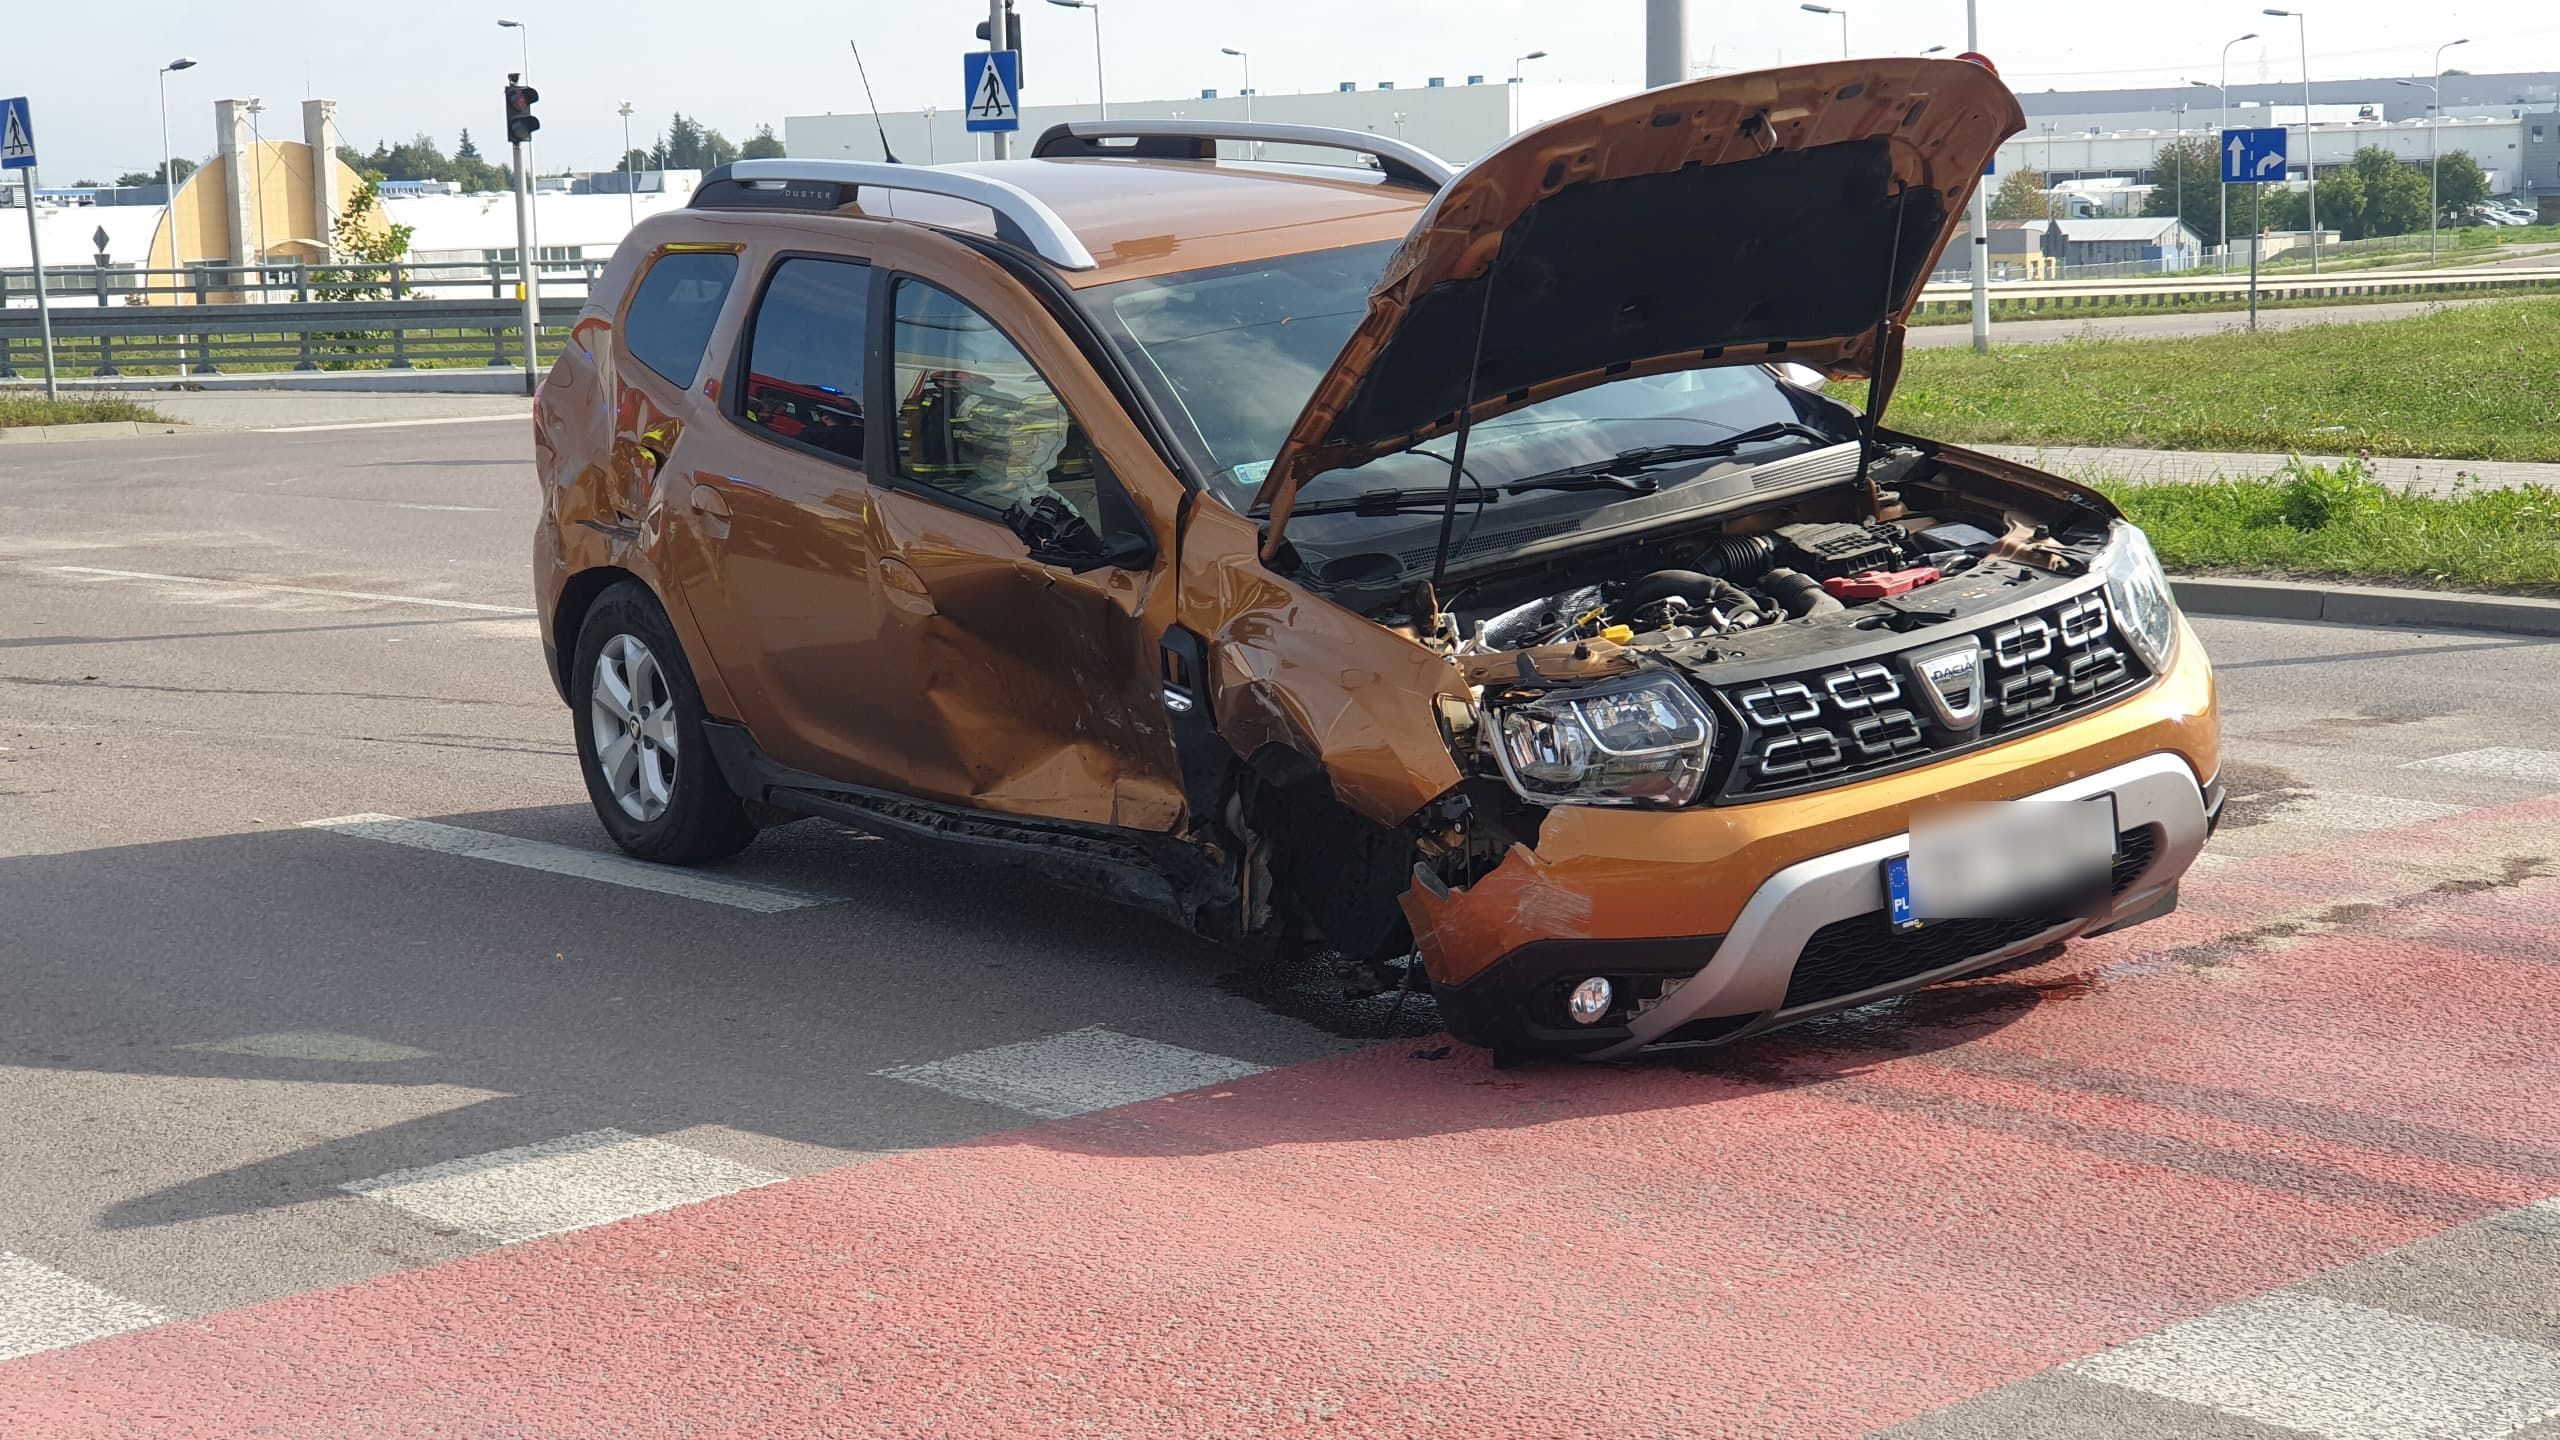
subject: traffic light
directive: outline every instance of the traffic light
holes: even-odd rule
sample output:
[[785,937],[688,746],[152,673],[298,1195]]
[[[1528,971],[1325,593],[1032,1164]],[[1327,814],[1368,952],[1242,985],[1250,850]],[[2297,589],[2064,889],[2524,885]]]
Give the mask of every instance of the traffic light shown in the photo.
[[530,140],[542,124],[531,108],[539,98],[539,92],[533,87],[515,82],[512,77],[505,89],[506,134],[511,143],[521,144]]
[[992,50],[1011,50],[1018,54],[1015,81],[1017,88],[1023,84],[1019,19],[1013,8],[1011,0],[1007,0],[1004,12],[1004,35],[999,43],[991,34],[991,21],[983,20],[976,25],[974,34]]

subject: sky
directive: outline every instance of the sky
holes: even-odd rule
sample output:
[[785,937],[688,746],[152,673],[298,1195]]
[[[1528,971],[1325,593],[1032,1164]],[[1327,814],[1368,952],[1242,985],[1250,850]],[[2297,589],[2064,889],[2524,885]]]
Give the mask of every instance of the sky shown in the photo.
[[[982,0],[610,0],[340,0],[336,4],[128,0],[100,9],[57,3],[14,5],[0,39],[0,94],[31,97],[46,184],[105,179],[160,163],[157,66],[182,54],[201,63],[167,78],[174,151],[201,159],[213,150],[212,101],[261,96],[280,138],[299,138],[302,97],[337,98],[343,139],[363,150],[425,130],[449,151],[465,126],[486,155],[503,151],[500,86],[519,62],[519,31],[498,28],[499,17],[528,22],[543,169],[610,167],[621,153],[619,103],[634,104],[633,141],[645,147],[678,109],[739,140],[789,115],[864,108],[847,39],[859,40],[882,109],[960,104],[961,59],[987,9]],[[1243,65],[1220,47],[1246,49],[1256,89],[1265,94],[1479,73],[1498,81],[1527,50],[1550,52],[1523,68],[1529,81],[1641,82],[1643,0],[1103,0],[1103,38],[1111,94],[1135,100],[1239,88]],[[2266,36],[2231,50],[2231,81],[2299,79],[2294,21],[2265,17],[2251,0],[2147,0],[2142,5],[1980,0],[1981,47],[2020,92],[2216,79],[2222,42],[2254,29]],[[2307,0],[2309,60],[2315,78],[2425,73],[2437,43],[2468,37],[2447,63],[2471,71],[2560,70],[2560,4],[2550,0]],[[1837,57],[1841,23],[1783,0],[1690,0],[1693,63],[1738,70]],[[1089,104],[1094,94],[1093,27],[1088,13],[1020,0],[1028,104]],[[1936,43],[1963,49],[1963,0],[1852,0],[1848,38],[1853,54],[1914,53]]]

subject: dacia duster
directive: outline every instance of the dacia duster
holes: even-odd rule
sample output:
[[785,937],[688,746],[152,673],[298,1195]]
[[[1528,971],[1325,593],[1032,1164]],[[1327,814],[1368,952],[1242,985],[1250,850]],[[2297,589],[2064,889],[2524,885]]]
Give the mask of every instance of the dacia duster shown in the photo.
[[[1884,427],[1909,313],[2020,107],[1985,64],[1886,58],[1720,76],[1641,93],[1528,130],[1458,173],[1422,150],[1359,132],[1160,120],[1061,125],[1016,161],[935,167],[775,158],[714,171],[684,210],[639,224],[594,291],[536,402],[538,607],[596,814],[625,851],[680,865],[731,855],[764,826],[811,816],[998,859],[1147,908],[1205,935],[1386,965],[1415,953],[1454,1033],[1503,1053],[1602,1056],[1742,1037],[2165,914],[2219,810],[2212,675],[2141,533],[2091,490],[2030,468]],[[1865,379],[1859,406],[1824,388]]]

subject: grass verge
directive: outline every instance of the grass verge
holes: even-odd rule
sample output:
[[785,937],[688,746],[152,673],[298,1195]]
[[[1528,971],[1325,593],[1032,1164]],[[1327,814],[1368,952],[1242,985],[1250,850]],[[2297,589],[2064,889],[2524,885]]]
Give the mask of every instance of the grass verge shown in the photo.
[[119,397],[86,397],[49,401],[39,396],[0,395],[0,428],[124,421],[166,423],[166,417],[147,406]]
[[1911,351],[1893,400],[1894,427],[1959,443],[2038,443],[2283,453],[2369,451],[2387,456],[2560,462],[2560,297],[2453,307],[2395,320],[2151,340],[2086,339],[2016,347],[1981,356],[1961,347]]
[[2110,484],[2101,486],[2147,534],[2172,574],[2220,574],[2275,578],[2314,578],[2413,587],[2560,596],[2560,490],[2543,487],[2461,490],[2448,497],[2403,494],[2368,478],[2353,463],[2333,469],[2295,461],[2280,476],[2195,483]]

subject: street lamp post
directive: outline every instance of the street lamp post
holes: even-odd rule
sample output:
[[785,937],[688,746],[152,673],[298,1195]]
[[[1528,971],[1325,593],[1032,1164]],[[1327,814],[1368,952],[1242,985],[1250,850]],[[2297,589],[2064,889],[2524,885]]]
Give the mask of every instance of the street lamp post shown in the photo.
[[1516,57],[1513,72],[1509,78],[1511,89],[1511,129],[1516,134],[1520,127],[1519,87],[1523,84],[1522,69],[1528,61],[1546,58],[1548,53],[1541,48]]
[[[1970,227],[1972,256],[1971,279],[1971,338],[1974,350],[1987,353],[1990,347],[1989,313],[1988,204],[1987,186],[1978,178],[1972,199]],[[1966,0],[1967,51],[1980,54],[1975,0]]]
[[255,204],[255,263],[257,267],[260,300],[265,300],[266,273],[265,269],[266,251],[264,232],[264,186],[263,143],[260,117],[264,108],[260,97],[251,96],[243,107],[252,120],[253,139],[250,157],[251,180]]
[[623,134],[627,224],[636,224],[636,168],[633,162],[630,132],[630,121],[635,109],[629,100],[623,100],[617,112],[621,118]]
[[[2467,37],[2440,45],[2435,52],[2432,76],[2428,86],[2431,96],[2429,111],[2430,155],[2430,264],[2435,263],[2438,257],[2439,202],[2438,197],[2439,131],[2443,121],[2440,90],[2444,51],[2468,43]],[[2414,82],[2403,80],[2398,84],[2414,87]]]
[[1242,62],[1242,91],[1246,104],[1248,123],[1254,119],[1253,90],[1250,78],[1250,64],[1248,52],[1244,49],[1229,47],[1221,47],[1221,54],[1237,58]]
[[1099,119],[1107,120],[1108,116],[1104,77],[1103,49],[1101,31],[1100,0],[1048,0],[1051,4],[1066,8],[1087,11],[1092,15],[1097,89],[1097,110]]
[[2308,248],[2311,274],[2319,273],[2318,249],[2320,230],[2317,219],[2317,164],[2311,105],[2311,84],[2308,71],[2307,48],[2307,21],[2302,11],[2269,8],[2261,12],[2269,16],[2296,19],[2297,26],[2305,111],[2304,128],[2307,193]]
[[1848,11],[1845,7],[1831,6],[1815,3],[1801,3],[1799,9],[1809,13],[1835,16],[1840,20],[1841,28],[1843,59],[1849,56]]
[[2184,177],[2190,152],[2185,146],[2184,129],[2184,115],[2188,105],[2182,99],[2175,108],[2173,151],[2178,155],[2176,190],[2176,221],[2181,232],[2180,239],[2181,245],[2185,236],[2183,213],[2183,193]]
[[181,269],[178,234],[174,219],[174,200],[175,186],[172,154],[169,133],[166,80],[169,73],[193,68],[198,62],[191,57],[182,56],[160,67],[158,81],[163,149],[164,203],[164,225],[170,230],[171,270]]

